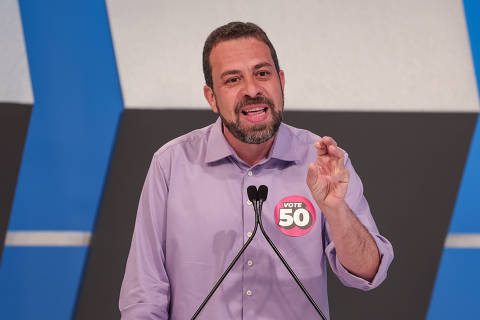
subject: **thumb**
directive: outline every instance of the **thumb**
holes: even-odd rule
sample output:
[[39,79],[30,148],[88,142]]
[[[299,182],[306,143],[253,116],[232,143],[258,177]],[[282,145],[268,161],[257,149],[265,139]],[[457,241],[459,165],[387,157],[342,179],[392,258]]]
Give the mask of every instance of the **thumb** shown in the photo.
[[314,163],[310,163],[308,170],[307,175],[306,181],[309,188],[312,189],[313,186],[317,183],[318,177],[318,172],[316,167]]

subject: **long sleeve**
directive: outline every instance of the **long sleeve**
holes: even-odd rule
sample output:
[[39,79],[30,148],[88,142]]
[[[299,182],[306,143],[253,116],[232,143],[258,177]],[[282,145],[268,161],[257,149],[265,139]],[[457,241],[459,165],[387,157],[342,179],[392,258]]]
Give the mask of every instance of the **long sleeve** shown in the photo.
[[168,319],[168,311],[170,299],[170,286],[165,267],[165,240],[166,202],[168,191],[168,187],[157,155],[155,155],[150,166],[142,192],[139,203],[135,227],[125,273],[120,294],[119,306],[123,320],[136,319]]
[[326,241],[327,245],[325,251],[331,267],[333,271],[344,285],[357,288],[366,291],[374,288],[381,284],[386,277],[388,268],[393,259],[393,248],[389,241],[384,237],[380,235],[372,216],[366,199],[363,194],[363,186],[361,181],[354,169],[347,154],[345,166],[350,171],[350,180],[348,190],[346,196],[346,202],[352,211],[372,236],[378,248],[380,256],[380,265],[374,279],[370,282],[363,279],[352,274],[346,269],[342,265],[339,260],[336,253],[335,244],[331,239],[328,223],[326,223]]

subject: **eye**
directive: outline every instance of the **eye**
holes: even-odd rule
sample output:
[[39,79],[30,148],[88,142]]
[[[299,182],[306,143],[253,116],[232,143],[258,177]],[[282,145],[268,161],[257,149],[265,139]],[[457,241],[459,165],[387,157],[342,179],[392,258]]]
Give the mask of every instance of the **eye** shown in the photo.
[[224,82],[227,84],[233,84],[238,82],[239,81],[239,77],[231,77],[233,78],[229,78]]
[[261,77],[262,78],[267,78],[270,74],[270,72],[265,70],[260,70],[262,71],[257,72],[257,76]]

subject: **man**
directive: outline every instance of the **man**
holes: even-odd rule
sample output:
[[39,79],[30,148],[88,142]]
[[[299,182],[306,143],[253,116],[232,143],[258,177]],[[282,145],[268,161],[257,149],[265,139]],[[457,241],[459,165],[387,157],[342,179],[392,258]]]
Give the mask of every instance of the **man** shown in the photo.
[[[283,108],[284,71],[280,70],[275,50],[263,30],[251,23],[232,22],[217,29],[206,40],[203,57],[205,81],[204,94],[213,111],[220,116],[216,123],[173,140],[155,153],[142,191],[133,238],[120,297],[120,308],[123,319],[189,319],[239,250],[251,235],[255,220],[252,205],[247,196],[247,186],[264,184],[270,187],[267,201],[263,205],[263,223],[267,232],[304,284],[323,312],[328,316],[328,302],[326,282],[326,262],[327,258],[333,271],[345,285],[367,290],[377,287],[385,278],[388,267],[393,258],[393,251],[389,241],[379,235],[363,193],[362,184],[346,154],[330,136],[321,138],[307,131],[294,128],[281,123]],[[318,315],[263,237],[258,234],[201,313],[199,319],[317,319]]]

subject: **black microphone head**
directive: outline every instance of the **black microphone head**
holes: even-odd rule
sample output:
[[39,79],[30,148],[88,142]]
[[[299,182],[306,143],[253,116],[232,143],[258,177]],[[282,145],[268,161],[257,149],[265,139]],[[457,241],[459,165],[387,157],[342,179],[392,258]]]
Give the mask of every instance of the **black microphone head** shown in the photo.
[[260,201],[265,201],[267,198],[268,191],[268,187],[264,185],[260,185],[258,191],[258,197]]
[[251,202],[255,202],[258,201],[258,194],[257,187],[253,185],[250,185],[247,189],[247,191],[248,197]]

